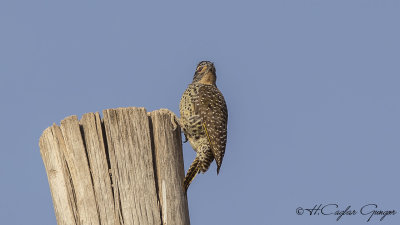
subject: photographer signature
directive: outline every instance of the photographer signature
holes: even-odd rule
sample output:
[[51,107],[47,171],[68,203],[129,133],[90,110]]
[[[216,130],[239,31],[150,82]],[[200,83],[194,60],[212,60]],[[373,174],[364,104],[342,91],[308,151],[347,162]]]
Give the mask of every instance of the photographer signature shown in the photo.
[[338,221],[344,216],[353,216],[359,214],[368,217],[367,222],[371,221],[372,217],[378,217],[381,222],[387,216],[398,214],[396,210],[384,210],[378,209],[378,204],[367,204],[363,206],[358,210],[353,209],[350,205],[343,209],[339,209],[339,204],[320,204],[315,206],[312,208],[307,208],[299,207],[295,210],[298,215],[302,215],[305,213],[309,215],[332,215],[337,216],[336,219]]

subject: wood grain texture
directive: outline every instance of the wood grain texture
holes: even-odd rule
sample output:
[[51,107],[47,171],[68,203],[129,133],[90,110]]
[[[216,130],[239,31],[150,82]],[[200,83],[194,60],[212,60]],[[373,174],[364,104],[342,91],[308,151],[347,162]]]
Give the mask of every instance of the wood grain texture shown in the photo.
[[67,225],[79,224],[80,225],[89,224],[110,225],[151,224],[190,225],[187,201],[182,185],[184,174],[180,128],[174,130],[171,122],[174,117],[169,110],[158,110],[148,114],[144,108],[128,108],[108,109],[103,111],[104,119],[101,119],[99,113],[86,113],[79,122],[76,116],[68,117],[62,121],[60,127],[55,124],[44,131],[39,142],[40,150],[47,173],[56,216],[58,224]]
[[104,225],[120,224],[118,219],[115,214],[114,204],[109,204],[113,202],[113,198],[111,178],[107,158],[107,154],[103,134],[101,119],[99,113],[88,113],[83,115],[82,119],[80,121],[81,129],[84,139],[92,177],[96,202],[101,224]]
[[145,108],[120,108],[118,109],[109,109],[103,111],[105,125],[108,145],[113,152],[115,159],[111,161],[111,165],[114,184],[114,195],[119,195],[120,207],[122,219],[125,224],[161,224],[160,211],[158,205],[154,174],[149,124]]
[[79,218],[78,218],[81,224],[100,224],[99,221],[93,186],[92,180],[85,148],[82,137],[78,120],[76,116],[70,116],[61,121],[61,126],[60,126],[66,146],[63,152],[71,175],[74,192],[76,199]]
[[68,171],[63,153],[65,145],[60,128],[55,124],[45,130],[40,138],[39,145],[41,154],[47,174],[52,196],[55,213],[58,224],[61,225],[80,224],[76,217],[76,203],[73,198],[72,191],[72,187],[70,175]]
[[188,207],[186,195],[183,186],[183,182],[185,175],[183,165],[183,161],[182,146],[180,128],[173,130],[173,126],[171,122],[173,119],[169,110],[161,109],[150,113],[152,125],[152,132],[154,139],[154,147],[155,151],[157,182],[159,194],[159,197],[161,204],[163,224],[186,225],[190,224]]

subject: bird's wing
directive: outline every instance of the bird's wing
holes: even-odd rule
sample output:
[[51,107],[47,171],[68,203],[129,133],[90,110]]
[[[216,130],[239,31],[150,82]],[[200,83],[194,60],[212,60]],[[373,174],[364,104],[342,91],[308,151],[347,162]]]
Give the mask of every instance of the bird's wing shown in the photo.
[[217,87],[210,85],[205,85],[198,88],[198,98],[193,102],[195,110],[195,114],[200,116],[202,120],[204,129],[208,137],[212,152],[216,161],[217,165],[217,174],[219,172],[222,162],[224,156],[227,139],[227,127],[228,113],[226,103],[224,98],[222,94]]

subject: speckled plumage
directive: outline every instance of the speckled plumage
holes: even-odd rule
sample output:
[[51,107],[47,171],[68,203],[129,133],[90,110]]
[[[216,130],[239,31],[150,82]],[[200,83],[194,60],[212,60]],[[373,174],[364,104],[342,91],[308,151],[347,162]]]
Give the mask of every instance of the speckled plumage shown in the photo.
[[190,183],[199,172],[206,172],[214,158],[217,164],[217,174],[219,172],[222,162],[224,156],[227,139],[227,124],[228,116],[227,107],[223,96],[216,85],[216,77],[214,65],[210,62],[204,61],[199,63],[194,76],[193,81],[188,87],[182,96],[180,104],[180,123],[186,137],[197,154],[195,159],[187,172],[184,182],[185,190],[189,187]]

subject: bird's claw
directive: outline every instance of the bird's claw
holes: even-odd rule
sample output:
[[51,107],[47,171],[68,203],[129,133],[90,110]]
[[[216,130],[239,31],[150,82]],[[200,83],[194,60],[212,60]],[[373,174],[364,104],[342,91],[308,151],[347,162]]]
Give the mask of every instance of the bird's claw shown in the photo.
[[[174,132],[178,127],[178,124],[181,128],[182,126],[180,122],[180,120],[173,112],[169,112],[171,113],[171,120],[172,126],[174,128],[172,128]],[[183,131],[185,139],[183,142],[184,143],[188,142],[188,139],[185,133]]]
[[174,128],[172,128],[174,132],[178,127],[178,125],[180,126],[179,118],[172,112],[171,113],[171,120],[172,126]]

